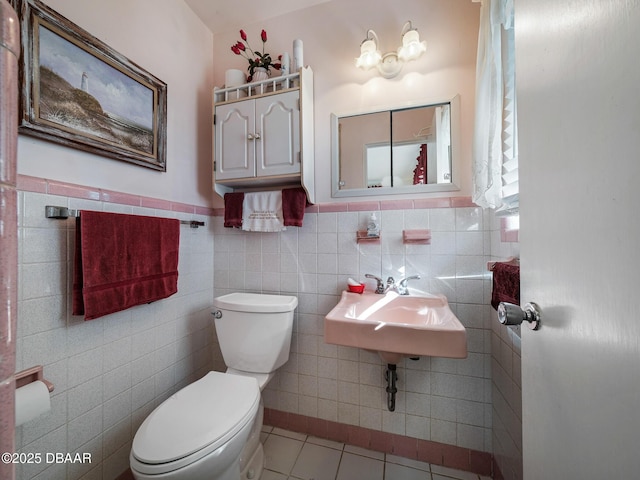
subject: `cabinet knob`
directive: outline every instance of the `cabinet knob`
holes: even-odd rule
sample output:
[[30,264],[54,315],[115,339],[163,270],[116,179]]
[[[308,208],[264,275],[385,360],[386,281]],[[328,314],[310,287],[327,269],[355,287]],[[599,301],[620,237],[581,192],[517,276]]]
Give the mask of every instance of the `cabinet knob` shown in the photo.
[[252,134],[248,134],[247,137],[248,140],[254,140],[254,136]]
[[260,133],[255,133],[255,140],[260,140],[261,138]]

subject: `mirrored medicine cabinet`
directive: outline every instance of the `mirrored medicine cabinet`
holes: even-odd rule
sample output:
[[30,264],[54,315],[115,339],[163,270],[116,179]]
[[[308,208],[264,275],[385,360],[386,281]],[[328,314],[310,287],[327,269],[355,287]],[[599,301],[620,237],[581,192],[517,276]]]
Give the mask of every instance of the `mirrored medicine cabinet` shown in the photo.
[[459,152],[460,127],[459,95],[451,99],[439,102],[425,102],[388,108],[380,108],[342,114],[331,114],[332,145],[332,197],[341,197],[451,191],[460,190],[456,184]]

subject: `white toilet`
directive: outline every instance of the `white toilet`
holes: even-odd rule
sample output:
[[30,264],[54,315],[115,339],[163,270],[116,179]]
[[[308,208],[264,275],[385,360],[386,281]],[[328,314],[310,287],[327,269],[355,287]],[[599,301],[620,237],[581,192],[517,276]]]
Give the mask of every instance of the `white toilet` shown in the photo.
[[263,418],[263,407],[260,393],[274,374],[289,358],[294,309],[298,306],[296,296],[233,293],[215,298],[215,326],[222,353],[228,368],[226,373],[212,372],[174,394],[160,405],[146,418],[135,435],[130,456],[131,471],[136,479],[199,480],[244,480],[259,479],[264,463],[264,453],[259,439]]

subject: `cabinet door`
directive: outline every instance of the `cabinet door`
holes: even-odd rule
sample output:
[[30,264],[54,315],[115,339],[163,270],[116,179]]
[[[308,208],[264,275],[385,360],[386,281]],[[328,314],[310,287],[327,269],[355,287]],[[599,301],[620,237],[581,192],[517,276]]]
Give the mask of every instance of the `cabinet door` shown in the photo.
[[299,92],[295,91],[264,97],[256,99],[256,132],[260,137],[256,142],[256,164],[258,176],[295,174],[300,172],[300,127]]
[[215,176],[216,180],[256,177],[255,147],[255,101],[244,101],[216,107],[215,146],[216,169]]

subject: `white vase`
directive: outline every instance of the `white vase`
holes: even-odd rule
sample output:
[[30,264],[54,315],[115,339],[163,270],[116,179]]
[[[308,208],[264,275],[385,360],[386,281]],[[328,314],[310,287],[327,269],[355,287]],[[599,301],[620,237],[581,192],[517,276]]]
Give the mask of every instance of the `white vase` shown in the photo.
[[263,80],[267,80],[269,77],[268,73],[266,68],[262,67],[256,67],[254,71],[252,78],[252,82],[262,81]]

